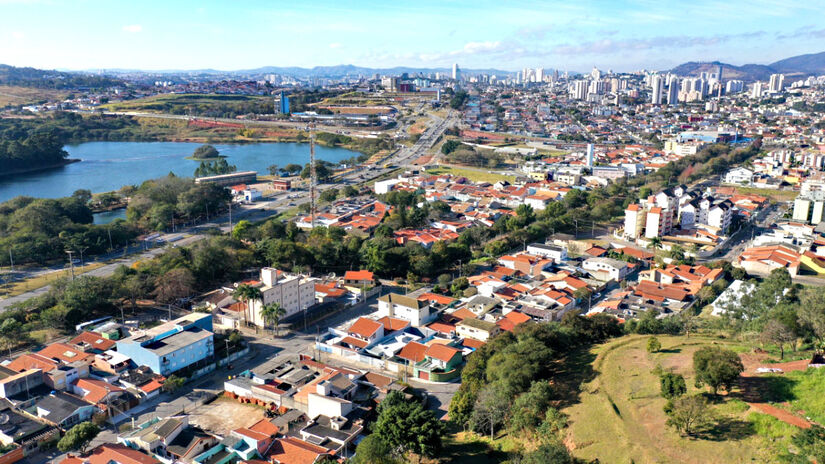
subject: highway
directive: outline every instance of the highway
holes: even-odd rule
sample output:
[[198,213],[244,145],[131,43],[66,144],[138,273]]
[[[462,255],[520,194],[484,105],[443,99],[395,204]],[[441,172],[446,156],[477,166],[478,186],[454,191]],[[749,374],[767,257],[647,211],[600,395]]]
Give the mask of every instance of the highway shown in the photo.
[[[318,194],[326,190],[356,184],[362,184],[384,175],[398,168],[384,168],[383,165],[404,166],[426,154],[448,127],[459,122],[453,112],[446,119],[430,114],[431,122],[418,141],[410,147],[403,147],[374,166],[365,166],[338,177],[331,183],[318,185]],[[182,229],[172,233],[162,234],[159,238],[165,241],[167,245],[117,259],[97,269],[88,272],[83,275],[104,277],[112,274],[121,265],[130,266],[136,262],[153,258],[161,253],[169,247],[189,245],[207,237],[200,231],[217,228],[226,233],[230,230],[228,213],[209,222]],[[256,202],[250,205],[233,205],[232,218],[233,225],[243,218],[252,221],[260,221],[279,214],[295,205],[310,202],[309,191],[303,190],[282,193],[269,200]],[[0,312],[7,310],[14,304],[46,293],[51,286],[48,285],[19,295],[0,300]],[[38,272],[61,272],[66,269],[52,269]]]

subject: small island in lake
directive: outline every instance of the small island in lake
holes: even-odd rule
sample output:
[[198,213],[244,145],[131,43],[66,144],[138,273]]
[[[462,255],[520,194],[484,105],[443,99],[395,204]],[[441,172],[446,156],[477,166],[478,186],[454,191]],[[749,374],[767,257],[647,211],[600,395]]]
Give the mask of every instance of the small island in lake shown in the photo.
[[197,148],[189,158],[190,159],[201,161],[208,160],[217,160],[225,158],[225,156],[221,155],[217,149],[213,145],[206,144]]

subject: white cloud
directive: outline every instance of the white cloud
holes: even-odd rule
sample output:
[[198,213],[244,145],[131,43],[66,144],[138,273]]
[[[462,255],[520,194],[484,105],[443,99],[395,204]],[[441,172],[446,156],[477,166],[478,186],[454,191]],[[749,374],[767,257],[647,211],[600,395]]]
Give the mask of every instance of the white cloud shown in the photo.
[[123,26],[122,30],[125,32],[132,33],[138,33],[142,31],[142,26],[138,24],[133,24],[135,25],[127,25]]
[[335,42],[329,44],[329,48],[334,49],[338,49],[342,47],[342,44],[337,42]]
[[13,31],[10,33],[12,38],[16,40],[21,40],[25,38],[25,34],[23,32],[17,31]]

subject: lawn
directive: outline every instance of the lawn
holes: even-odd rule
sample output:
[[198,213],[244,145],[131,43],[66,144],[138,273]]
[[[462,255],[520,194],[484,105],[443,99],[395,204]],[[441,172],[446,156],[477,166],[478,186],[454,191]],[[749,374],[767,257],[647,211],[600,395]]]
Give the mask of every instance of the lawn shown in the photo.
[[627,336],[596,347],[592,350],[597,357],[593,365],[595,373],[593,380],[583,384],[578,402],[562,410],[569,415],[568,442],[576,456],[587,460],[598,459],[605,463],[650,462],[681,462],[696,463],[719,462],[771,462],[775,455],[767,438],[759,435],[745,403],[738,399],[735,393],[714,406],[718,425],[702,434],[701,438],[684,438],[665,424],[666,417],[662,409],[666,400],[660,396],[658,379],[651,371],[658,365],[684,375],[690,392],[695,392],[692,368],[692,355],[698,348],[712,344],[726,346],[739,352],[747,348],[728,341],[710,338],[658,336],[663,348],[659,353],[646,353],[647,336]]
[[819,423],[825,423],[825,369],[808,369],[804,371],[792,371],[781,375],[765,376],[769,385],[771,397],[769,399],[778,407],[794,412],[804,411],[804,415]]
[[466,168],[442,165],[435,167],[427,167],[427,173],[432,175],[451,174],[457,176],[463,176],[474,182],[485,182],[494,183],[503,180],[512,183],[515,181],[515,176],[501,174],[494,171],[484,169]]

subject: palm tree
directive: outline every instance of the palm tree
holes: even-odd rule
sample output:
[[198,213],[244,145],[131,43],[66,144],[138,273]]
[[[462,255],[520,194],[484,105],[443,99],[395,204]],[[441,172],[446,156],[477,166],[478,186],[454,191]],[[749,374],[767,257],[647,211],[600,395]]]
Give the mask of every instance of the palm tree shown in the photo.
[[261,315],[264,321],[271,324],[275,327],[275,331],[276,337],[278,332],[278,326],[281,319],[286,313],[285,309],[281,307],[281,305],[277,303],[270,304],[264,305],[261,311]]
[[648,246],[649,248],[654,250],[655,254],[655,250],[663,248],[662,247],[662,241],[660,237],[655,237],[651,238]]
[[233,293],[233,297],[237,299],[245,302],[247,308],[244,311],[244,317],[245,321],[247,320],[246,313],[247,310],[251,310],[251,301],[255,300],[259,300],[262,298],[262,294],[259,288],[250,286],[246,284],[242,284],[237,287]]

